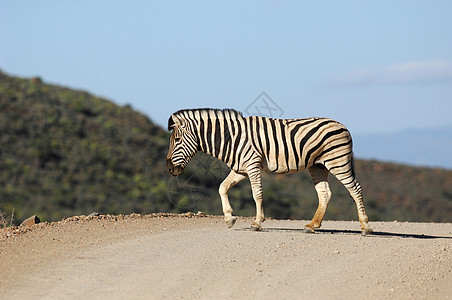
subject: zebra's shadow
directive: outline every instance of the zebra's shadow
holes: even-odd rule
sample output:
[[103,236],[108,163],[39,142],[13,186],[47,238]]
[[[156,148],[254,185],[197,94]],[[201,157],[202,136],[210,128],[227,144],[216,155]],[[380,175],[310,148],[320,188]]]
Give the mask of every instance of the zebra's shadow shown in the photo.
[[[422,234],[400,233],[396,233],[380,231],[374,231],[365,238],[371,237],[375,237],[392,238],[397,237],[402,238],[425,239],[452,239],[452,236],[438,236]],[[361,235],[361,231],[357,230],[350,230],[346,229],[342,230],[334,229],[316,229],[315,234],[331,234],[354,235]],[[269,232],[285,232],[283,231],[291,232],[293,231],[303,233],[303,228],[265,228],[261,231],[262,233]],[[250,228],[239,228],[235,230],[250,231]]]

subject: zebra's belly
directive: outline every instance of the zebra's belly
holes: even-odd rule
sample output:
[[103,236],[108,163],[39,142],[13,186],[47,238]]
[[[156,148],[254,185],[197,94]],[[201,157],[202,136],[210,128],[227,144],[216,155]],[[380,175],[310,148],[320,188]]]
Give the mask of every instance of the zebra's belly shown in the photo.
[[284,161],[281,161],[277,163],[275,161],[273,162],[269,162],[264,160],[262,164],[262,170],[266,172],[280,174],[287,174],[300,172],[306,169],[305,168],[304,166],[297,166],[294,164],[289,164]]

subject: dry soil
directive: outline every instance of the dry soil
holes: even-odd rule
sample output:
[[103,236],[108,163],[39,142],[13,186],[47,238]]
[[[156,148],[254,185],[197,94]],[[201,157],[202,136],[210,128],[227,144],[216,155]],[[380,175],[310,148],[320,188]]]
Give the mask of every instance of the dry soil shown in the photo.
[[374,233],[365,237],[360,236],[359,222],[326,221],[316,234],[304,234],[301,230],[307,221],[266,220],[263,232],[249,232],[250,218],[240,218],[232,229],[227,228],[221,217],[207,216],[154,214],[146,216],[137,215],[121,216],[75,217],[54,223],[42,223],[26,228],[10,228],[0,230],[0,299],[9,299],[231,299],[452,299],[452,223],[425,223],[371,222]]

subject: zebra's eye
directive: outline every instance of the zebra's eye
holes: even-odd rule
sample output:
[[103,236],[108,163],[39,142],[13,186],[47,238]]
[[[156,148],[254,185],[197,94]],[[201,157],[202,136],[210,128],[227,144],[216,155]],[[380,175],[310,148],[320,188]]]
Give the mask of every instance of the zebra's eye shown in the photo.
[[182,137],[175,137],[175,142],[180,142],[181,138]]

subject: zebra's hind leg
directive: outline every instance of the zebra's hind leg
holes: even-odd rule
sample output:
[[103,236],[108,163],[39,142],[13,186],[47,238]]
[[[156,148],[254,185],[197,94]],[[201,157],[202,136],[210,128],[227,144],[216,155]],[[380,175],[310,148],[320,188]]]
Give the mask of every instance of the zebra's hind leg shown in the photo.
[[316,228],[320,228],[324,216],[329,202],[331,198],[331,191],[329,187],[328,178],[329,171],[322,165],[314,165],[308,169],[314,182],[318,197],[319,202],[318,207],[311,222],[305,226],[303,232],[308,233],[314,233]]
[[221,198],[225,222],[230,229],[235,223],[237,218],[232,215],[233,210],[230,204],[228,197],[228,193],[229,189],[242,180],[247,177],[246,175],[240,174],[235,172],[231,170],[229,174],[220,185],[219,190],[220,198]]
[[343,165],[338,165],[340,167],[330,168],[330,172],[345,186],[354,200],[357,208],[359,220],[361,225],[361,235],[365,236],[372,232],[372,228],[369,227],[368,224],[369,219],[366,213],[363,201],[362,189],[360,185],[356,179],[354,174],[353,161],[353,157],[351,157],[347,164]]
[[354,183],[354,187],[348,189],[356,204],[359,218],[359,219],[361,226],[361,233],[364,237],[365,236],[369,234],[374,230],[368,226],[368,222],[369,220],[367,215],[365,209],[363,201],[362,190],[360,185],[355,178]]

